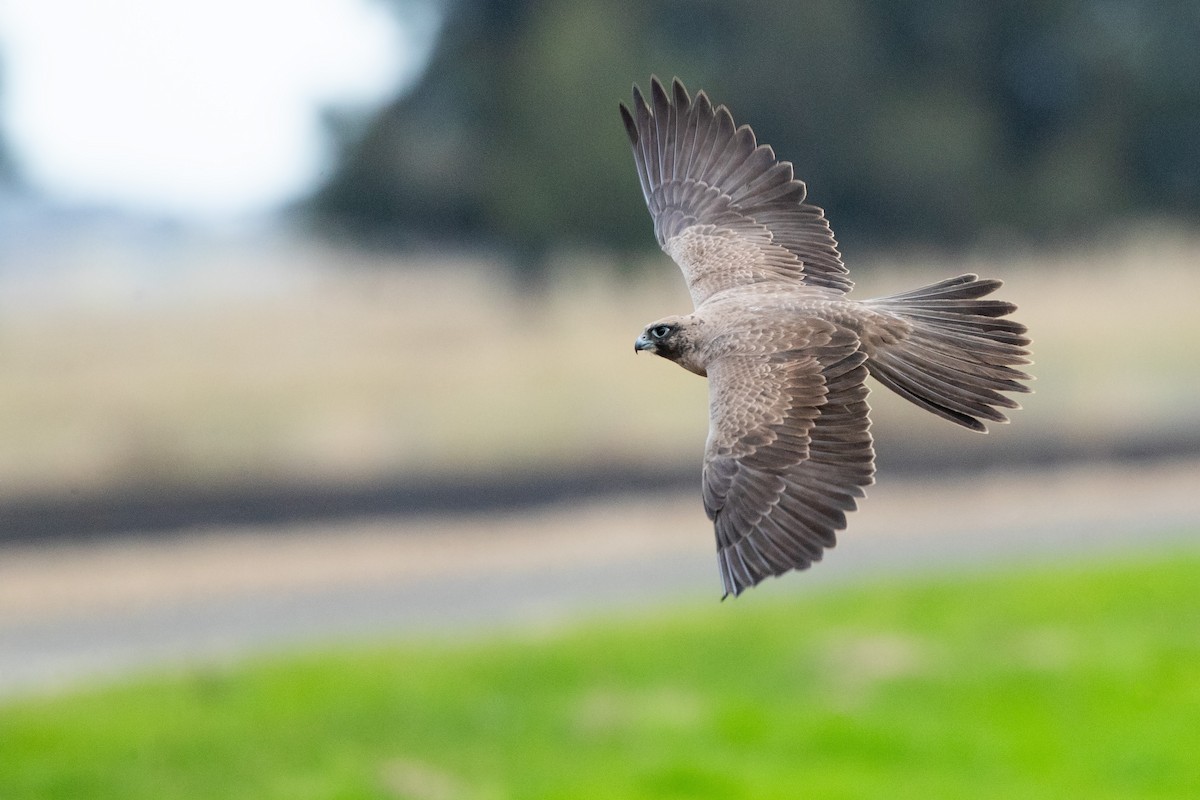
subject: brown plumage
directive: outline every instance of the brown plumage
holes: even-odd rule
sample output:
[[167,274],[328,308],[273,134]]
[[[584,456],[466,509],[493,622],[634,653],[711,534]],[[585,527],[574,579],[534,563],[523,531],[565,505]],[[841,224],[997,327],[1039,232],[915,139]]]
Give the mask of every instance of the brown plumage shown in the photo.
[[1014,367],[1029,363],[1025,326],[1006,318],[1016,306],[985,298],[1002,284],[967,274],[890,297],[861,301],[846,297],[852,285],[822,209],[805,203],[806,185],[746,126],[737,127],[725,106],[714,107],[702,91],[693,100],[676,78],[669,92],[653,77],[649,103],[635,85],[632,108],[620,107],[658,242],[680,267],[696,307],[692,314],[669,317],[647,326],[634,349],[651,351],[709,379],[710,429],[703,466],[703,502],[716,531],[720,572],[726,594],[736,595],[767,577],[810,566],[828,548],[873,479],[874,460],[865,381],[868,375],[917,405],[969,429],[986,433],[985,421],[1007,422],[1002,410],[1020,407],[1004,393],[1027,392],[1028,376]]

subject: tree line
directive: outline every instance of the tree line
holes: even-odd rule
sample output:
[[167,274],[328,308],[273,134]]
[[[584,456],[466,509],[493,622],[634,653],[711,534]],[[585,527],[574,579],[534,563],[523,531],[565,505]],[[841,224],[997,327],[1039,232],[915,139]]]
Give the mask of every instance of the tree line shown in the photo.
[[550,248],[575,245],[635,248],[653,245],[628,146],[615,107],[635,81],[645,87],[651,73],[680,77],[693,92],[703,88],[794,166],[841,236],[882,244],[899,241],[958,246],[1000,235],[1027,239],[1075,237],[1147,216],[1195,220],[1200,199],[1200,4],[1051,0],[949,4],[937,1],[833,0],[826,2],[675,0],[459,0],[447,6],[439,42],[421,80],[367,119],[330,115],[338,154],[333,172],[302,210],[322,228],[392,244],[469,240],[507,248],[533,262]]

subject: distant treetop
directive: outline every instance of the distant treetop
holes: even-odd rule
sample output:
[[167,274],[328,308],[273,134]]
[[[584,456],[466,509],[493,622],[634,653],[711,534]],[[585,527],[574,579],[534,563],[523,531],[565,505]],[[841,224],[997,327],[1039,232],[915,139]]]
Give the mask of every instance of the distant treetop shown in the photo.
[[1129,217],[1174,216],[1194,220],[1200,208],[1200,46],[1200,11],[1190,5],[1033,0],[1004,4],[948,4],[927,0],[901,4],[870,0],[798,5],[782,0],[742,2],[655,0],[632,4],[610,0],[459,0],[448,7],[440,40],[421,82],[366,120],[331,119],[337,142],[337,165],[305,210],[323,228],[388,244],[470,241],[534,256],[556,246],[653,247],[617,107],[634,82],[677,75],[751,125],[808,184],[810,200],[825,208],[838,236],[876,244],[898,241],[956,246],[1011,233],[1026,238],[1080,236]]

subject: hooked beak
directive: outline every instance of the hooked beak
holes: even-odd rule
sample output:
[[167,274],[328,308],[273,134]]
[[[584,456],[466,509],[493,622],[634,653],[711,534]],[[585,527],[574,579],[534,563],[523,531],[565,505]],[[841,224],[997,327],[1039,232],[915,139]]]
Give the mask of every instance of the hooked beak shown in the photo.
[[654,343],[643,333],[635,342],[635,353],[640,351],[647,350],[653,351],[655,347]]

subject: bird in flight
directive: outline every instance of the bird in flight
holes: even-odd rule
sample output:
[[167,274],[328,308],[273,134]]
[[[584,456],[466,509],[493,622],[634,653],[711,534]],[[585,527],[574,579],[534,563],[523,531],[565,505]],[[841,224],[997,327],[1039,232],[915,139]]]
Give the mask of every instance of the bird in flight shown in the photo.
[[1026,393],[1028,376],[1016,367],[1029,363],[1025,326],[1007,318],[1017,306],[988,298],[1002,283],[966,274],[902,293],[869,300],[850,299],[851,282],[822,209],[806,202],[806,186],[747,125],[736,126],[726,106],[713,106],[704,91],[692,98],[677,78],[668,90],[654,77],[648,100],[635,84],[632,107],[619,106],[659,245],[680,267],[694,303],[693,313],[667,317],[645,326],[634,351],[649,351],[709,379],[710,427],[703,463],[703,504],[715,527],[719,568],[726,596],[738,594],[768,577],[807,568],[832,546],[875,472],[866,383],[868,376],[924,409],[971,430],[986,433],[985,421],[1007,422],[1002,409],[1020,408],[1006,393]]

